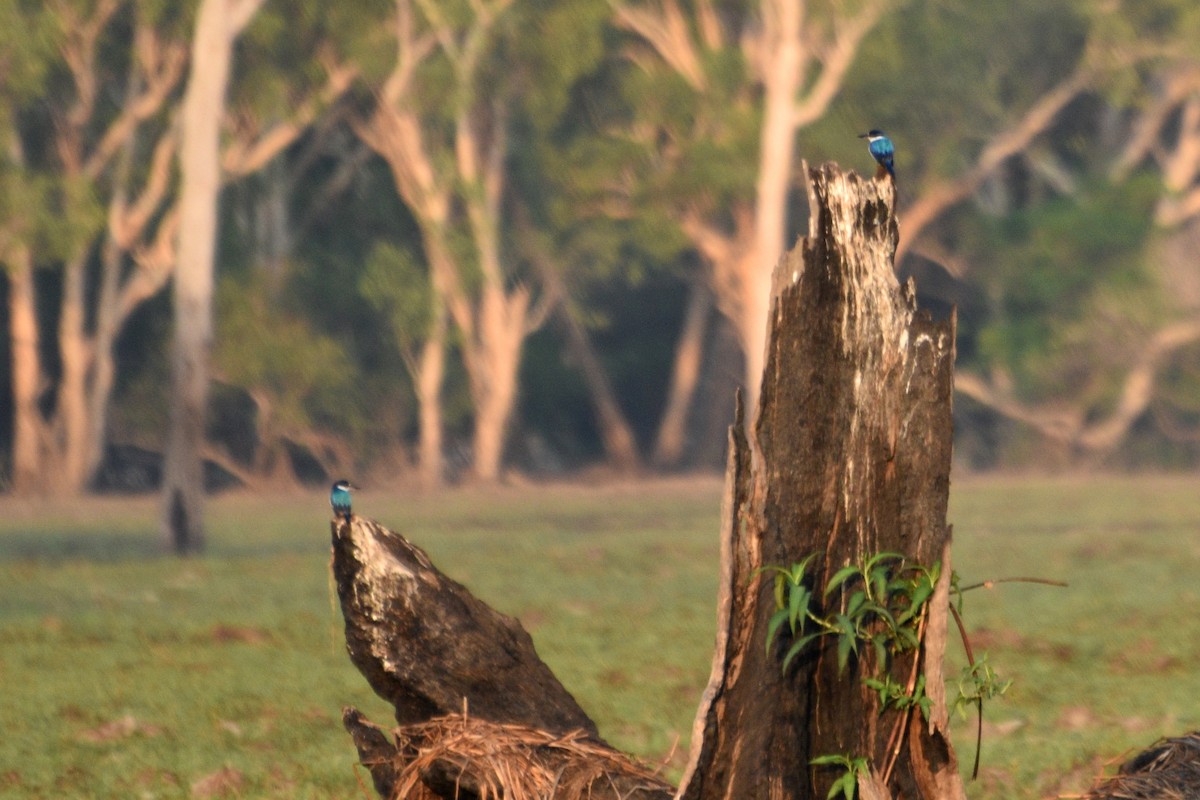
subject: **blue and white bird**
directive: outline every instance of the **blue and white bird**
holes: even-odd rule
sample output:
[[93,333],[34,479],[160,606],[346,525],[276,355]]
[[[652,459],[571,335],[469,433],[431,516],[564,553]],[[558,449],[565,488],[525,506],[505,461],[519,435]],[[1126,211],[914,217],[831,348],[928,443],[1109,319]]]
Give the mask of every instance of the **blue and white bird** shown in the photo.
[[895,181],[894,160],[895,147],[893,143],[882,130],[873,129],[857,138],[867,138],[869,152],[878,165],[876,177],[881,178],[886,173]]
[[332,485],[330,497],[330,503],[335,517],[349,522],[351,515],[351,491],[357,488],[343,478]]

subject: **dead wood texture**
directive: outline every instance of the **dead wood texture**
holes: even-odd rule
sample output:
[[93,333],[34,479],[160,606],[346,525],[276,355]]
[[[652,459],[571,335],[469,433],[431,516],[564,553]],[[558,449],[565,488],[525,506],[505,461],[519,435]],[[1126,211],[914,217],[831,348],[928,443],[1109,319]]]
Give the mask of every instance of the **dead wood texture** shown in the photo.
[[332,523],[333,567],[344,617],[348,653],[376,693],[393,705],[400,728],[386,729],[369,722],[357,709],[346,708],[342,719],[381,797],[414,800],[437,798],[594,798],[598,800],[668,800],[674,788],[600,739],[595,725],[537,655],[530,637],[517,620],[495,611],[436,569],[422,550],[377,522],[355,515]]
[[334,568],[350,657],[376,693],[394,706],[398,724],[405,725],[463,711],[464,701],[471,717],[500,722],[524,724],[558,734],[581,729],[591,736],[598,736],[595,725],[537,655],[531,639],[517,620],[497,612],[434,567],[424,552],[401,536],[374,521],[353,514],[350,522],[333,524]]
[[[810,760],[823,755],[867,756],[873,771],[859,780],[859,796],[949,799],[964,796],[948,735],[941,669],[946,636],[950,532],[946,523],[952,434],[951,403],[955,321],[935,322],[916,310],[913,287],[898,284],[892,262],[897,243],[894,182],[864,179],[830,164],[809,171],[810,233],[776,268],[766,363],[757,415],[748,436],[733,427],[722,521],[722,566],[716,654],[694,729],[690,761],[679,795],[684,800],[727,798],[823,798],[841,773],[835,768],[810,766]],[[766,565],[790,566],[817,552],[812,590],[829,611],[845,601],[838,592],[821,600],[821,588],[837,569],[889,550],[924,566],[943,562],[943,578],[932,601],[920,652],[893,660],[891,678],[909,687],[923,669],[934,708],[927,724],[918,713],[881,712],[878,695],[861,684],[874,658],[868,651],[839,674],[834,641],[821,639],[781,672],[786,639],[767,652],[766,628],[775,606],[771,579],[755,576]]]

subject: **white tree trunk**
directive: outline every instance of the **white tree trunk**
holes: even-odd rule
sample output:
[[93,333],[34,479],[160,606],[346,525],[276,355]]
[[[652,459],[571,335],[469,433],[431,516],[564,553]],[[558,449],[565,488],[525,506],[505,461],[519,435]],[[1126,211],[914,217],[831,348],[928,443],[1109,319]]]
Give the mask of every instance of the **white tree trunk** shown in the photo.
[[479,306],[477,338],[469,347],[467,366],[475,411],[473,443],[473,469],[476,479],[489,483],[497,481],[501,473],[504,446],[516,398],[518,374],[524,340],[529,297],[527,290],[521,287],[508,294],[499,286],[484,287]]
[[58,342],[62,368],[56,399],[56,451],[60,462],[54,467],[53,482],[55,491],[67,495],[79,494],[87,483],[88,449],[91,442],[87,396],[88,378],[91,362],[91,345],[84,328],[86,296],[84,278],[86,254],[82,253],[72,259],[64,268],[63,295],[58,333]]
[[199,551],[204,545],[203,508],[203,469],[200,453],[205,430],[211,333],[218,194],[220,186],[220,129],[235,37],[258,9],[263,0],[201,0],[193,41],[190,74],[184,97],[181,122],[180,237],[174,283],[175,332],[172,363],[171,413],[163,485],[163,507],[160,527],[164,543],[180,554]]
[[38,395],[44,377],[40,368],[39,341],[33,273],[32,256],[26,246],[13,247],[8,260],[9,317],[12,372],[13,421],[12,482],[14,491],[26,493],[37,489],[44,476],[44,452],[45,423],[38,406]]
[[801,9],[795,0],[763,3],[764,29],[763,83],[765,91],[758,174],[756,182],[754,256],[746,263],[752,274],[746,276],[745,315],[741,322],[746,349],[746,375],[747,409],[756,410],[765,356],[772,270],[784,251],[789,189],[792,184],[793,153],[796,133],[795,113],[798,84],[803,58],[798,37],[801,25]]
[[439,296],[436,300],[435,318],[428,337],[421,345],[421,354],[414,379],[418,403],[419,423],[419,459],[418,470],[422,488],[428,491],[440,487],[444,479],[443,426],[441,403],[441,393],[444,380],[446,356],[446,342],[448,323],[443,300]]

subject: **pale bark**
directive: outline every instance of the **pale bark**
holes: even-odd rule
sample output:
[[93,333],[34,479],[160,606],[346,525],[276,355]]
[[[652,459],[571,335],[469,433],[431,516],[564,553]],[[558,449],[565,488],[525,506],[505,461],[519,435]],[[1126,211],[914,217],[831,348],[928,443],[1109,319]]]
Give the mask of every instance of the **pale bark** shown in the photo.
[[45,379],[40,360],[40,337],[37,320],[32,256],[25,245],[12,246],[7,259],[9,327],[12,378],[13,421],[12,480],[13,490],[27,494],[39,488],[45,477],[47,427],[39,408],[39,399]]
[[426,490],[432,490],[441,486],[444,478],[444,451],[441,389],[444,384],[446,354],[447,314],[444,305],[439,305],[434,311],[434,321],[421,348],[421,355],[418,363],[412,368],[418,403],[419,429],[419,455],[418,470],[422,487]]
[[200,551],[204,544],[203,505],[204,490],[201,451],[206,421],[217,220],[217,202],[220,185],[220,130],[235,38],[264,0],[203,0],[199,8],[192,46],[190,77],[182,105],[181,140],[180,240],[173,292],[175,327],[172,355],[171,419],[164,467],[163,506],[160,527],[165,545],[180,554]]
[[[473,470],[475,477],[487,483],[499,479],[503,450],[516,398],[518,371],[524,339],[543,321],[550,308],[547,303],[534,304],[528,286],[510,287],[500,245],[502,218],[499,202],[504,192],[507,133],[506,99],[482,97],[476,85],[477,66],[497,18],[512,0],[475,4],[471,22],[460,32],[442,18],[437,4],[419,0],[420,16],[409,0],[397,0],[394,24],[398,47],[396,64],[380,92],[380,103],[369,119],[354,125],[361,138],[389,163],[399,194],[418,222],[430,271],[434,305],[444,305],[462,336],[461,344],[474,409]],[[454,94],[456,107],[452,132],[445,138],[425,133],[413,97],[417,72],[436,46],[448,59],[455,78]],[[466,211],[467,232],[479,268],[478,287],[450,246],[451,228],[460,222],[450,213],[457,204]]]
[[1124,179],[1148,156],[1152,157],[1162,172],[1165,191],[1157,204],[1155,216],[1158,224],[1166,229],[1181,226],[1200,216],[1200,62],[1183,59],[1171,65],[1157,81],[1155,96],[1138,118],[1130,138],[1111,171],[1114,179]]
[[86,449],[91,440],[86,394],[89,370],[92,358],[92,344],[84,331],[86,258],[91,254],[85,252],[77,255],[64,266],[63,283],[63,296],[58,331],[58,346],[62,369],[56,396],[56,449],[60,455],[60,462],[54,476],[54,488],[68,494],[78,492],[86,484],[88,456]]
[[[72,495],[85,489],[103,456],[106,439],[106,421],[113,383],[113,345],[128,314],[152,292],[135,297],[123,291],[120,280],[124,253],[134,245],[157,210],[168,181],[171,147],[160,142],[151,161],[145,186],[134,209],[126,209],[123,194],[128,183],[130,152],[142,124],[159,114],[179,81],[187,51],[181,45],[163,38],[140,17],[135,17],[127,87],[115,116],[100,122],[97,110],[99,83],[98,52],[122,3],[108,0],[85,7],[55,0],[51,5],[58,28],[55,35],[74,90],[64,105],[53,109],[56,120],[52,145],[64,183],[101,195],[112,190],[107,233],[90,219],[90,209],[74,202],[86,192],[66,191],[65,215],[75,223],[61,272],[61,294],[55,343],[61,367],[56,382],[48,377],[54,371],[41,363],[40,350],[20,347],[22,371],[36,376],[38,395],[53,388],[54,403],[44,412],[38,403],[16,402],[18,436],[13,446],[21,463],[13,488],[21,492],[33,487]],[[87,280],[101,240],[100,286],[90,286]],[[21,143],[13,131],[11,149],[14,163],[22,163]],[[23,293],[14,302],[37,309],[38,299]],[[35,461],[29,435],[36,430],[39,442]],[[17,262],[33,261],[35,255],[23,248]],[[33,286],[22,286],[21,292],[34,292]],[[124,153],[114,171],[112,161]]]

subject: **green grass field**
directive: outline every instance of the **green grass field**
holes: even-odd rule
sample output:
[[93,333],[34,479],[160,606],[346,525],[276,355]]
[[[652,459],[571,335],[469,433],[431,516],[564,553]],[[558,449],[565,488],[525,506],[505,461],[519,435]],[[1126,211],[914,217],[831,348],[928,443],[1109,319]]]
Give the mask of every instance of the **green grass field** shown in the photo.
[[[91,499],[75,504],[0,501],[0,798],[174,798],[207,796],[313,798],[362,796],[339,709],[355,703],[380,723],[389,716],[344,655],[340,614],[330,604],[327,503],[322,492],[263,500],[244,495],[222,497],[210,505],[210,548],[203,558],[181,561],[158,554],[154,499]],[[1009,575],[1034,575],[1070,581],[1069,590],[1013,583],[967,595],[966,616],[975,641],[1002,675],[1016,681],[1006,697],[988,710],[981,777],[967,789],[972,798],[1042,798],[1082,791],[1105,764],[1158,738],[1200,728],[1200,478],[962,479],[952,486],[956,568],[966,582]],[[449,493],[416,499],[369,491],[359,492],[355,509],[403,532],[428,551],[438,566],[501,610],[521,618],[547,661],[616,745],[678,770],[685,759],[692,717],[709,669],[714,623],[719,481],[710,479],[585,488],[560,486]],[[956,725],[959,756],[968,766],[974,753],[974,722]]]

